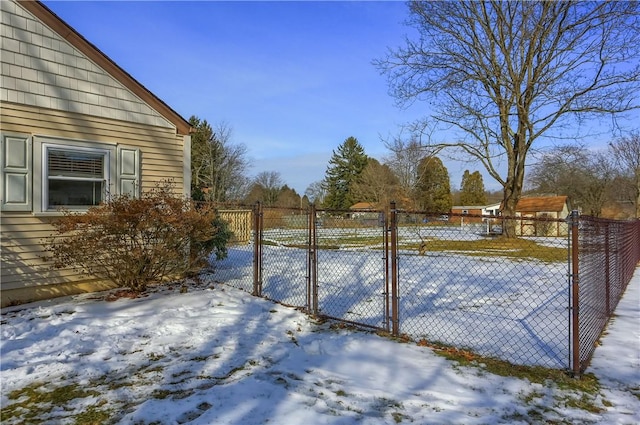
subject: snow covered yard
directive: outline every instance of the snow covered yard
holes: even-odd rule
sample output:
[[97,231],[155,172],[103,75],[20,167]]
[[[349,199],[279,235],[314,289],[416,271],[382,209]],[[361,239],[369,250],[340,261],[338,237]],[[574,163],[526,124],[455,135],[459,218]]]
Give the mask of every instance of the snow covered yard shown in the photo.
[[[402,251],[399,262],[399,330],[415,340],[423,339],[457,347],[464,347],[487,356],[494,356],[517,364],[536,365],[558,368],[568,367],[570,353],[569,340],[569,291],[566,262],[553,262],[435,252],[423,255]],[[318,278],[318,307],[321,314],[377,328],[384,328],[385,292],[383,251],[376,249],[343,249],[319,249],[317,270]],[[279,245],[263,247],[262,293],[265,297],[290,305],[302,307],[306,305],[307,254],[305,250]],[[213,279],[251,292],[253,284],[253,245],[231,247],[227,259],[216,261]]]
[[538,382],[492,374],[481,363],[465,366],[437,355],[431,349],[325,323],[317,323],[300,312],[223,285],[192,286],[183,294],[179,286],[159,288],[142,298],[105,301],[105,294],[92,294],[3,309],[1,351],[2,423],[85,424],[89,423],[150,424],[390,424],[599,423],[640,424],[640,273],[638,269],[588,370],[598,377],[601,388],[589,393],[545,380]]

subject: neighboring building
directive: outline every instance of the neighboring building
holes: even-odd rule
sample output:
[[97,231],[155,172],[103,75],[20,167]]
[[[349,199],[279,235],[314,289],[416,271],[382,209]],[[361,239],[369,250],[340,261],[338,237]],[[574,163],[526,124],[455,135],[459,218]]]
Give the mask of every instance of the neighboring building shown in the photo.
[[87,278],[70,270],[51,271],[43,261],[41,241],[53,233],[49,221],[60,214],[55,209],[62,207],[81,211],[104,200],[107,195],[130,194],[136,196],[163,180],[172,179],[182,193],[188,197],[190,186],[190,126],[188,122],[138,82],[39,1],[1,0],[0,4],[1,16],[1,74],[0,97],[1,175],[0,200],[1,204],[2,264],[0,293],[2,306],[113,287],[112,283]]
[[463,222],[470,223],[477,223],[482,222],[482,218],[480,217],[482,214],[482,206],[452,206],[451,210],[451,214],[448,218],[448,220],[457,224],[462,224]]
[[473,223],[486,223],[488,219],[498,217],[500,214],[500,203],[481,206],[453,206],[451,210],[451,215],[449,219],[450,222],[454,222],[461,225]]
[[[543,219],[541,220],[520,220],[516,227],[516,234],[524,236],[566,236],[568,231],[568,227],[565,221],[555,221],[566,219],[570,212],[567,196],[545,196],[541,197],[522,197],[519,201],[516,207],[516,217]],[[553,219],[550,221],[544,221],[544,219]]]
[[349,216],[353,219],[370,220],[374,219],[377,220],[379,215],[379,211],[373,203],[365,202],[358,202],[349,208],[351,212]]

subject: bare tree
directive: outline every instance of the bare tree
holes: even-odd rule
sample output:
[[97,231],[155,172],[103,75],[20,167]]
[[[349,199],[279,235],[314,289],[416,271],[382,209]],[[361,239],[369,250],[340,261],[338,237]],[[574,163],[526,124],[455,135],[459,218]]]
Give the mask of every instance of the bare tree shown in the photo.
[[385,141],[385,147],[389,150],[390,154],[383,158],[384,164],[389,166],[398,179],[400,186],[407,195],[411,194],[415,191],[418,175],[418,167],[420,162],[425,155],[425,148],[419,140],[412,138],[405,140],[400,137],[397,137],[390,141]]
[[390,140],[383,141],[385,146],[390,153],[383,158],[383,163],[390,168],[397,178],[399,187],[396,191],[398,198],[405,207],[412,208],[417,208],[418,203],[416,199],[420,174],[420,165],[424,158],[434,158],[439,149],[426,143],[414,134],[413,133],[407,140],[400,135]]
[[636,218],[640,218],[640,132],[634,131],[627,136],[619,138],[610,144],[611,151],[613,152],[615,159],[622,173],[628,176],[632,183],[633,195],[633,201],[635,209],[635,214]]
[[352,191],[354,198],[361,202],[368,202],[373,204],[378,208],[385,208],[391,200],[398,200],[400,188],[398,179],[391,170],[389,166],[382,164],[374,158],[368,158],[367,164],[352,186]]
[[222,122],[212,128],[206,120],[191,116],[190,121],[195,130],[192,136],[192,184],[196,190],[205,190],[204,198],[218,202],[241,199],[247,191],[247,179],[245,175],[248,167],[246,156],[247,150],[245,145],[231,143],[232,129],[227,123]]
[[565,195],[569,197],[571,207],[593,216],[599,217],[607,200],[611,198],[611,187],[615,177],[614,165],[609,156],[604,152],[591,152],[583,145],[565,145],[555,147],[544,154],[536,164],[532,167],[527,179],[527,184],[534,193],[545,194]]
[[590,161],[586,166],[592,171],[588,174],[589,182],[588,190],[584,194],[585,203],[588,207],[587,212],[591,215],[597,217],[601,216],[603,208],[607,201],[611,199],[612,185],[616,174],[614,165],[609,156],[604,152],[596,152],[591,156]]
[[[221,121],[214,129],[215,138],[218,143],[218,148],[219,154],[214,162],[215,173],[212,177],[216,191],[214,195],[214,199],[220,201],[237,200],[242,193],[242,189],[246,187],[246,178],[245,174],[249,164],[246,158],[247,149],[244,144],[231,144],[232,128],[226,123]],[[235,198],[231,198],[230,194],[235,194]]]
[[[567,125],[573,120],[606,114],[617,115],[639,108],[640,66],[637,59],[640,55],[639,2],[610,1],[594,2],[570,1],[476,1],[432,2],[410,2],[410,23],[420,32],[417,40],[406,39],[406,46],[390,52],[387,57],[375,63],[388,75],[391,91],[401,105],[420,100],[430,100],[433,121],[457,131],[459,139],[438,144],[447,147],[456,147],[482,163],[492,177],[502,185],[504,215],[513,215],[523,187],[527,154],[536,142],[551,129]],[[505,235],[514,236],[514,228],[505,228]],[[500,161],[506,162],[506,172],[500,172]]]
[[326,188],[322,181],[317,181],[310,184],[305,191],[305,195],[309,200],[310,202],[320,206],[323,204],[326,193]]
[[255,193],[257,191],[260,195],[258,200],[262,201],[265,206],[273,206],[275,205],[281,190],[284,185],[283,181],[279,172],[275,171],[265,171],[259,173],[254,179],[253,189],[251,190]]

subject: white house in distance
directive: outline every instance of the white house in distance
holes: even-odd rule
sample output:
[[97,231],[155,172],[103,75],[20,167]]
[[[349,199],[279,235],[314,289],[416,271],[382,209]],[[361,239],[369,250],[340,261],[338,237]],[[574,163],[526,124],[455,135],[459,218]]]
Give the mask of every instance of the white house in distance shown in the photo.
[[2,306],[66,295],[110,288],[112,283],[80,275],[72,270],[51,270],[44,261],[41,241],[52,233],[51,220],[59,215],[58,206],[81,211],[104,200],[107,194],[131,194],[135,196],[166,179],[172,179],[180,192],[187,196],[190,191],[190,126],[187,121],[152,93],[39,1],[1,0],[1,31],[0,137],[1,141],[0,170],[1,243],[2,263],[0,291]]
[[489,234],[492,230],[492,226],[501,224],[497,219],[500,215],[500,203],[495,203],[493,204],[478,206],[453,206],[451,209],[451,214],[448,218],[448,221],[463,226],[469,226],[480,227]]

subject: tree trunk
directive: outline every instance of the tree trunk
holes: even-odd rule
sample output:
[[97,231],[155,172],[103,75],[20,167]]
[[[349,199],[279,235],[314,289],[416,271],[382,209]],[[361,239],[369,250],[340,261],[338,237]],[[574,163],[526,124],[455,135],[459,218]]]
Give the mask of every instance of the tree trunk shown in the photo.
[[512,219],[516,214],[516,206],[519,199],[519,194],[516,195],[513,186],[510,181],[507,181],[504,188],[502,216],[504,217],[503,222],[503,236],[507,238],[512,238],[516,237],[516,221]]
[[[509,238],[513,238],[517,237],[516,228],[518,221],[514,219],[516,216],[516,207],[522,193],[524,178],[524,154],[514,155],[508,159],[516,164],[509,166],[509,171],[507,180],[505,181],[503,193],[503,204],[502,213],[505,218],[503,221],[503,236]],[[520,152],[517,148],[512,152]]]

